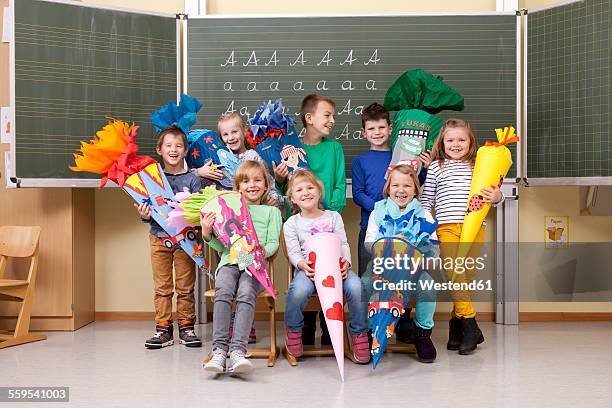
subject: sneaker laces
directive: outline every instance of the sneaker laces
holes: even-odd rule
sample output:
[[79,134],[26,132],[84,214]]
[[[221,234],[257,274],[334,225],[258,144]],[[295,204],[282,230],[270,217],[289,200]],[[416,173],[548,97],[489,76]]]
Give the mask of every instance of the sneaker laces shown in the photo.
[[213,352],[210,362],[212,363],[219,364],[223,363],[223,362],[225,358],[225,352],[219,351],[221,352]]
[[235,363],[238,363],[244,360],[246,360],[246,358],[245,354],[239,351],[235,351],[230,354],[230,356],[231,360]]
[[156,338],[160,338],[168,333],[164,331],[159,331],[154,334],[155,339]]

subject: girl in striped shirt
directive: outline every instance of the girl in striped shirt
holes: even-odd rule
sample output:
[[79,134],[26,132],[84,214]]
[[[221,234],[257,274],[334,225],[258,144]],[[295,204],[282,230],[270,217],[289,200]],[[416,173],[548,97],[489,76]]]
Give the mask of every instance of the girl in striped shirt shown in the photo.
[[[441,244],[441,259],[456,256],[470,191],[473,170],[478,146],[470,125],[467,121],[459,119],[449,119],[442,128],[432,150],[432,159],[423,188],[421,203],[426,210],[434,213],[439,225],[436,232]],[[475,320],[476,314],[472,304],[470,291],[452,291],[454,305],[449,326],[449,340],[447,346],[447,350],[459,350],[459,354],[469,354],[475,350],[477,346],[485,340]],[[457,273],[453,270],[447,270],[447,279],[460,283],[473,281],[476,271],[475,267],[469,268],[466,264],[465,273]],[[497,184],[481,190],[484,201],[497,205],[503,201],[503,196]],[[478,256],[484,239],[484,223],[466,258],[474,259]]]

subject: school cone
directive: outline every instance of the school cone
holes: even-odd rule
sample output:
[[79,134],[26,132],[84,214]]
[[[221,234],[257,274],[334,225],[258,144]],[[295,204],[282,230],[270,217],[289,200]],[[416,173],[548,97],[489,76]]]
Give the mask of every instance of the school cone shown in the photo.
[[315,276],[315,285],[327,325],[342,381],[344,381],[344,351],[343,332],[344,328],[343,319],[343,291],[342,286],[343,282],[340,270],[340,260],[342,256],[341,247],[341,240],[337,234],[330,232],[321,232],[310,237],[304,245],[310,261],[314,262]]
[[489,188],[493,185],[501,186],[512,164],[511,152],[506,146],[520,139],[515,134],[515,127],[507,127],[503,129],[495,129],[497,136],[498,142],[486,142],[484,146],[480,147],[477,152],[470,192],[460,239],[457,258],[466,257],[491,207],[491,203],[485,203],[481,192],[482,188]]

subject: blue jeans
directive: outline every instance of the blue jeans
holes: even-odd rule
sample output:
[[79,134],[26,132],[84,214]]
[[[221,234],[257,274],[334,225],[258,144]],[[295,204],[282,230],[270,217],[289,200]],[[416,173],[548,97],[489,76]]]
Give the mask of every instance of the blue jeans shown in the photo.
[[[285,317],[285,324],[288,330],[295,332],[301,331],[304,325],[304,310],[316,288],[314,282],[306,276],[304,272],[300,270],[295,275],[290,285],[286,296]],[[351,336],[355,336],[367,331],[367,299],[362,299],[362,288],[361,281],[355,273],[349,270],[347,278],[343,282],[343,291],[348,304],[349,314],[349,324],[348,329]]]
[[414,321],[416,326],[425,329],[432,329],[434,325],[434,321],[433,319],[436,306],[436,293],[434,289],[429,290],[421,288],[421,282],[433,281],[432,277],[427,272],[422,271],[416,283],[416,291],[407,291],[406,296],[408,297],[407,304],[409,303],[412,296],[416,296],[415,309],[415,317]]

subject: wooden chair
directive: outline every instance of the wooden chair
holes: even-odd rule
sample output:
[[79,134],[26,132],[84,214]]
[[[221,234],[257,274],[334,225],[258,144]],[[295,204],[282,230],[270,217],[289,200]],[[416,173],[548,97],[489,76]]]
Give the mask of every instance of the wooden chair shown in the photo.
[[[302,357],[330,356],[334,356],[334,351],[332,346],[323,346],[319,347],[313,346],[308,346],[303,349]],[[348,330],[346,322],[346,312],[344,315],[344,330],[343,332],[344,348],[345,357],[356,363],[350,345],[348,334]],[[315,291],[304,310],[306,312],[318,312],[322,310],[317,294]],[[298,362],[297,358],[288,352],[285,344],[283,344],[282,349],[283,354],[291,366],[297,366]],[[288,270],[287,274],[288,280],[288,289],[294,274],[294,268],[288,260]],[[281,240],[280,244],[283,252],[287,260],[289,259],[283,233],[281,236]]]
[[[275,299],[265,290],[257,295],[257,302],[265,303],[264,304],[268,311],[268,315],[270,335],[270,346],[267,348],[248,348],[247,353],[247,357],[268,358],[268,367],[272,367],[274,366],[279,354],[279,350],[276,343]],[[276,257],[276,253],[273,256],[266,259],[272,284],[274,284],[274,260]],[[211,298],[214,303],[215,289],[211,288],[204,293],[204,297]],[[210,360],[211,356],[209,355],[204,358],[204,363],[206,363]],[[278,291],[274,290],[277,297],[278,295]]]
[[[22,344],[46,339],[47,335],[29,333],[32,304],[37,271],[39,247],[40,227],[36,226],[29,227],[23,226],[1,226],[0,231],[0,300],[20,302],[21,306],[18,316],[15,330],[12,335],[8,332],[0,332],[0,349]],[[26,280],[4,279],[9,257],[20,258],[31,258],[29,272]]]

